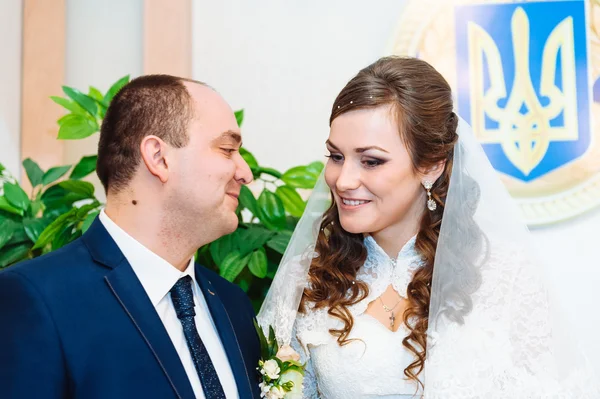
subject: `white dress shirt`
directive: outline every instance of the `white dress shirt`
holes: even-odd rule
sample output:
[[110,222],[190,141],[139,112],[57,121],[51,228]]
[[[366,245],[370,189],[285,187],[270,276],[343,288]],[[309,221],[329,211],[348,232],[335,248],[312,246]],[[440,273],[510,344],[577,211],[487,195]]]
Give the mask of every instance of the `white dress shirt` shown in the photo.
[[180,278],[188,275],[194,280],[192,284],[196,315],[195,319],[196,327],[213,363],[227,398],[235,398],[239,397],[234,377],[227,356],[204,297],[197,283],[195,275],[194,260],[190,259],[188,267],[182,272],[138,242],[115,223],[102,211],[98,217],[128,261],[143,287],[163,323],[183,365],[196,397],[200,399],[206,399],[184,335],[182,326],[176,314],[169,291]]

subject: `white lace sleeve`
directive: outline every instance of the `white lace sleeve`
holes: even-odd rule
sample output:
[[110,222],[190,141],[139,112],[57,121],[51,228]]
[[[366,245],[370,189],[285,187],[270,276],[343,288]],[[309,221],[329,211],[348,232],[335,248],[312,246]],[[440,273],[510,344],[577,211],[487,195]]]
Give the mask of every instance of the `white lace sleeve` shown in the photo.
[[300,344],[300,343],[296,334],[296,328],[294,328],[290,344],[295,351],[300,354],[301,358],[300,360],[305,366],[303,384],[303,399],[319,399],[317,380],[308,348]]
[[312,366],[312,362],[310,358],[309,358],[306,363],[305,373],[303,383],[303,399],[319,399],[320,397],[318,393],[317,380]]

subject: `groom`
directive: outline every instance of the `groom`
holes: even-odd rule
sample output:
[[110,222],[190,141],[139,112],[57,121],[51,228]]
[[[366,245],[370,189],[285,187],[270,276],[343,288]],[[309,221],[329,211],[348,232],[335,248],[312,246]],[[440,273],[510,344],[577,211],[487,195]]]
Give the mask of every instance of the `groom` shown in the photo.
[[194,253],[199,247],[236,230],[238,220],[235,212],[241,186],[252,182],[252,173],[240,154],[241,136],[232,110],[218,93],[201,83],[164,75],[148,75],[133,80],[114,97],[102,124],[98,153],[97,173],[107,193],[107,206],[83,236],[68,246],[0,273],[0,399],[72,398],[101,399],[160,398],[256,398],[260,396],[255,375],[259,356],[259,341],[253,326],[254,313],[248,298],[239,288],[194,262]]

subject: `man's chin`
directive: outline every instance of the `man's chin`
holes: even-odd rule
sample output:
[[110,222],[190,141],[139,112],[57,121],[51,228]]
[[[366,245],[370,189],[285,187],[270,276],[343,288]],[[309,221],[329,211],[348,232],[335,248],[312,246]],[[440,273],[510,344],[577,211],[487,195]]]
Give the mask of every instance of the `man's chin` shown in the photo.
[[227,235],[232,233],[236,230],[239,225],[239,221],[237,216],[234,212],[232,215],[228,215],[228,217],[223,219],[223,235]]

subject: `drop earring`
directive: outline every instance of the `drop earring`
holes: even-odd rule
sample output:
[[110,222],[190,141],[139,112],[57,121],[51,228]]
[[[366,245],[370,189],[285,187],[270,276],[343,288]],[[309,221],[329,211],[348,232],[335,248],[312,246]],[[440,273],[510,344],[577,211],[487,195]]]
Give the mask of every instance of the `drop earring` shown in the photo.
[[433,187],[433,183],[431,181],[427,180],[423,182],[423,185],[427,191],[428,200],[427,201],[427,208],[431,211],[432,211],[436,210],[437,206],[437,205],[434,199],[432,198],[431,193],[431,188]]

